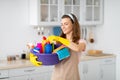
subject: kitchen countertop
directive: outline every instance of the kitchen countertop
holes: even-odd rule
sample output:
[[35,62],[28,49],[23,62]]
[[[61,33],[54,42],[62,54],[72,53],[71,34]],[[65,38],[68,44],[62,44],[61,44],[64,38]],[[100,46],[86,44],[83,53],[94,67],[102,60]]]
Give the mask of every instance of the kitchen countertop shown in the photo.
[[0,70],[3,69],[8,69],[19,68],[30,67],[35,66],[28,60],[19,60],[11,61],[1,60],[0,63]]
[[[28,60],[19,60],[11,61],[1,60],[0,63],[0,70],[7,69],[19,68],[30,67],[35,66]],[[80,57],[80,61],[94,60],[97,59],[107,58],[116,57],[115,55],[111,54],[105,54],[107,55],[97,56],[86,56],[88,55],[82,56]]]
[[87,55],[83,56],[80,57],[80,61],[82,61],[93,60],[98,59],[109,58],[116,57],[116,55],[112,54],[105,54],[96,56],[91,56]]

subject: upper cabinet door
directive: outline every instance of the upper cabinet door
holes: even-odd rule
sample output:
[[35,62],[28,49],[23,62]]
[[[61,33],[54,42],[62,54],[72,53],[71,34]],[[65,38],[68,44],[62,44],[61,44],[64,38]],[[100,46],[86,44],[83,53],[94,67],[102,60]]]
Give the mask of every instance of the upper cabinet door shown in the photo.
[[95,25],[102,24],[103,20],[103,0],[29,0],[30,6],[29,10],[30,18],[29,17],[30,21],[30,25],[39,25],[48,26],[53,25],[51,26],[55,25],[53,26],[57,25],[60,25],[60,20],[62,15],[65,14],[71,13],[75,14],[80,22],[81,25]]
[[30,13],[30,25],[40,25],[44,26],[51,25],[57,25],[61,23],[59,21],[60,17],[59,19],[60,15],[59,5],[60,3],[61,5],[60,0],[30,0],[30,8],[29,13],[30,11],[29,15]]
[[72,13],[76,15],[79,21],[80,21],[80,5],[81,7],[80,2],[82,0],[63,0],[63,13],[66,14]]
[[58,22],[59,21],[58,18],[59,12],[58,11],[59,9],[58,4],[58,0],[40,0],[39,6],[40,10],[39,8],[40,20],[40,22]]
[[83,19],[84,24],[89,25],[96,25],[103,24],[103,8],[104,4],[103,6],[103,0],[83,0],[84,5],[84,9],[83,13],[84,19],[83,17],[84,21]]

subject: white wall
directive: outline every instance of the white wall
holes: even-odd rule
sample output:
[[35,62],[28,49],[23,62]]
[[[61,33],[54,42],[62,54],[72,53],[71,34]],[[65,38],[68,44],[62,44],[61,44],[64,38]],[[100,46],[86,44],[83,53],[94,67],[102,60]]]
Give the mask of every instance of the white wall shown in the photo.
[[96,27],[95,32],[96,30],[96,35],[97,35],[96,37],[97,41],[97,45],[96,43],[98,49],[101,49],[105,51],[103,52],[114,52],[112,53],[116,52],[120,52],[120,36],[119,38],[120,34],[120,9],[119,11],[120,4],[119,6],[120,0],[104,0],[104,24],[101,26]]
[[26,46],[27,42],[34,42],[40,38],[40,36],[38,36],[36,32],[33,28],[29,26],[29,16],[28,1],[30,0],[0,0],[0,57],[6,57],[4,56],[14,54],[18,54],[23,53],[21,52],[27,48]]

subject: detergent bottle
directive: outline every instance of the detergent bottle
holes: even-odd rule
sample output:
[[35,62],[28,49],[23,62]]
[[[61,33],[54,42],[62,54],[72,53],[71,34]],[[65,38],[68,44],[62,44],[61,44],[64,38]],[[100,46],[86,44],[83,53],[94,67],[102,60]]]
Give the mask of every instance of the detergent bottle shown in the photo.
[[51,54],[52,52],[52,44],[51,46],[50,42],[47,42],[45,46],[45,53],[47,54]]
[[37,43],[37,44],[36,48],[37,47],[41,50],[38,52],[43,53],[42,43]]

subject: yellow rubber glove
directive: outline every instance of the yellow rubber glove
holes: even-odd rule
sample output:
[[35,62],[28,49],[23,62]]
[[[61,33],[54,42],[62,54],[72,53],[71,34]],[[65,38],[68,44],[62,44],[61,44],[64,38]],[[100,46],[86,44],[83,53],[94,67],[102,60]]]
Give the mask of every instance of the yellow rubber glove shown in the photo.
[[50,36],[46,39],[50,41],[50,42],[55,41],[57,41],[62,43],[63,45],[68,46],[70,45],[70,41],[64,38],[57,36],[51,35],[53,36]]
[[38,66],[42,65],[42,62],[40,62],[36,61],[37,57],[38,56],[33,55],[35,54],[30,53],[30,61],[33,65]]
[[51,42],[54,41],[56,41],[57,37],[57,36],[52,35],[48,37],[47,40]]

